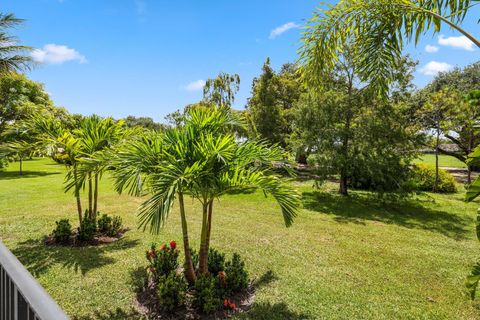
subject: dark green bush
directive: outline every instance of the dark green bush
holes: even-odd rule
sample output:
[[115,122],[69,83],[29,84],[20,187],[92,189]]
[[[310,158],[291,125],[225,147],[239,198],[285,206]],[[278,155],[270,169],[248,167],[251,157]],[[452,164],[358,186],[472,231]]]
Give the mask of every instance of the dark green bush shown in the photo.
[[216,276],[220,271],[224,271],[225,269],[225,254],[221,253],[215,249],[211,248],[209,249],[208,260],[208,269],[210,273]]
[[[412,191],[434,191],[435,178],[435,167],[424,164],[416,164],[413,168],[408,184]],[[444,170],[439,169],[439,179],[437,188],[435,191],[441,193],[453,193],[457,191],[456,183],[454,178],[451,174]]]
[[115,236],[120,230],[122,226],[122,220],[120,216],[111,217],[106,214],[102,214],[104,215],[101,215],[97,222],[98,226],[98,231],[108,236]]
[[72,231],[71,225],[68,219],[61,219],[61,220],[54,222],[56,223],[56,227],[53,231],[53,236],[56,242],[60,243],[64,243],[68,242]]
[[161,276],[167,276],[171,273],[176,271],[179,265],[178,260],[179,252],[176,248],[176,244],[173,240],[169,245],[163,244],[158,250],[155,243],[151,245],[151,249],[146,252],[146,257],[150,264],[149,269],[157,281]]
[[89,241],[93,240],[94,237],[96,232],[97,226],[96,228],[96,223],[95,219],[86,217],[85,216],[78,230],[78,240],[83,241]]
[[228,261],[225,268],[227,289],[233,292],[237,292],[242,290],[248,287],[248,274],[245,269],[245,265],[241,258],[239,254],[234,253],[231,261]]
[[162,275],[158,278],[157,291],[157,295],[160,303],[163,308],[168,311],[172,311],[184,304],[186,295],[187,288],[187,284],[183,276],[176,273],[176,272],[172,272],[168,275]]
[[199,262],[199,257],[198,253],[195,249],[191,248],[190,249],[191,256],[192,258],[192,262],[194,269],[197,269]]
[[193,305],[203,312],[208,314],[213,312],[222,306],[222,301],[221,294],[219,288],[218,278],[210,274],[206,275],[200,275],[197,279],[195,283],[195,292],[193,301]]

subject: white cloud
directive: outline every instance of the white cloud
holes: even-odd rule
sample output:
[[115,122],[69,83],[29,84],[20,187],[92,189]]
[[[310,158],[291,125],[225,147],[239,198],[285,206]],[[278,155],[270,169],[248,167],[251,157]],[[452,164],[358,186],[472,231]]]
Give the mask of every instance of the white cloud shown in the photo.
[[300,27],[296,23],[292,22],[289,22],[272,30],[269,37],[271,39],[273,39],[277,37],[291,29]]
[[453,66],[449,64],[444,62],[430,61],[424,67],[420,69],[420,72],[425,75],[428,75],[433,76],[439,73],[440,72],[445,72],[450,70],[454,67]]
[[429,45],[427,44],[425,48],[425,51],[429,53],[435,53],[439,51],[439,48],[437,46]]
[[450,46],[454,48],[460,49],[468,51],[474,51],[474,43],[467,38],[466,36],[450,37],[445,37],[444,35],[440,35],[438,40],[438,44],[445,46]]
[[185,86],[185,90],[190,91],[190,92],[202,90],[205,85],[206,82],[204,80],[200,79],[195,81],[189,83],[189,84]]
[[35,49],[31,54],[34,60],[40,63],[53,64],[61,64],[68,61],[76,61],[80,63],[85,63],[87,62],[86,58],[77,51],[64,45],[50,44],[45,44],[42,49]]

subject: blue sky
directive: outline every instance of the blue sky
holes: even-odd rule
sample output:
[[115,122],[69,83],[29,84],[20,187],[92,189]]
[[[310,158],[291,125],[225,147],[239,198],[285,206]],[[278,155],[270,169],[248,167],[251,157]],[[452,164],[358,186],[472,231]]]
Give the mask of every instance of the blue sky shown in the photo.
[[[241,88],[234,107],[242,110],[250,94],[252,79],[259,74],[266,57],[270,57],[275,68],[279,68],[283,63],[295,61],[302,25],[320,1],[304,0],[245,0],[241,1],[221,0],[188,1],[176,0],[2,0],[1,12],[12,12],[28,21],[15,32],[24,43],[39,49],[33,55],[42,65],[28,74],[30,78],[43,83],[57,105],[63,106],[73,113],[111,115],[117,118],[129,115],[148,116],[162,122],[165,115],[201,99],[201,85],[204,80],[215,76],[220,72],[238,73],[241,78]],[[449,69],[456,65],[462,66],[480,60],[480,50],[472,46],[457,33],[445,28],[440,36],[426,35],[416,48],[410,46],[407,51],[420,62],[414,83],[421,87],[430,80],[436,72]],[[480,7],[470,12],[463,26],[476,36],[480,38]]]

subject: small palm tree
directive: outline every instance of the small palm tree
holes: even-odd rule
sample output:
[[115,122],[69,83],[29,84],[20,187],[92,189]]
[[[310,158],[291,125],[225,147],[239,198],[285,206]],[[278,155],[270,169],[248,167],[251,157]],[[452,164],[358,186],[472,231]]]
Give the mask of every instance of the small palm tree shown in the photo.
[[4,74],[17,71],[28,70],[32,67],[33,61],[31,57],[21,53],[31,51],[31,47],[19,45],[17,43],[17,39],[6,32],[7,29],[23,24],[24,20],[17,18],[12,14],[0,14],[0,74]]
[[230,111],[225,109],[199,107],[192,109],[188,112],[183,126],[170,129],[163,134],[151,134],[129,143],[119,150],[114,158],[113,165],[116,169],[114,175],[116,179],[115,186],[118,191],[128,190],[131,194],[138,195],[145,191],[153,195],[139,208],[140,226],[145,227],[150,226],[151,231],[158,233],[169,214],[175,200],[179,201],[185,256],[185,275],[190,284],[195,283],[195,274],[190,252],[188,229],[184,203],[184,195],[188,195],[200,201],[202,205],[202,225],[199,266],[199,273],[206,273],[213,212],[213,200],[230,191],[247,188],[260,188],[266,193],[273,195],[281,207],[285,225],[290,226],[299,206],[299,196],[282,179],[272,172],[272,161],[281,161],[283,153],[276,147],[268,148],[266,144],[259,142],[238,142],[230,132],[229,128],[237,122]]

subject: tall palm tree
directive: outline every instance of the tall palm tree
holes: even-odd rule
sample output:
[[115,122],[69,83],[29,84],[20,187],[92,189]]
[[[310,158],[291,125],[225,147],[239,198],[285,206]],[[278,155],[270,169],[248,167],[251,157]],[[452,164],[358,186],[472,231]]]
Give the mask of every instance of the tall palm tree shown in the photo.
[[195,274],[190,252],[188,229],[183,196],[188,195],[200,201],[202,205],[202,225],[199,268],[199,273],[207,273],[206,266],[212,221],[213,200],[229,191],[249,187],[257,187],[274,196],[281,208],[286,225],[290,226],[299,206],[299,199],[296,193],[277,176],[272,174],[271,160],[281,160],[279,148],[268,149],[265,144],[250,142],[238,143],[228,129],[235,123],[231,112],[225,109],[209,108],[192,108],[188,113],[183,126],[170,129],[163,134],[151,134],[126,145],[118,151],[113,162],[116,189],[120,192],[127,190],[132,194],[138,195],[146,191],[153,195],[139,208],[140,226],[150,226],[151,231],[158,233],[169,214],[175,200],[178,199],[181,218],[185,256],[185,275],[190,284],[195,283]]
[[17,18],[12,14],[4,14],[0,13],[0,75],[5,73],[28,70],[32,67],[33,63],[31,56],[23,54],[32,50],[32,48],[27,46],[19,45],[17,38],[8,34],[7,30],[22,24],[24,20]]

